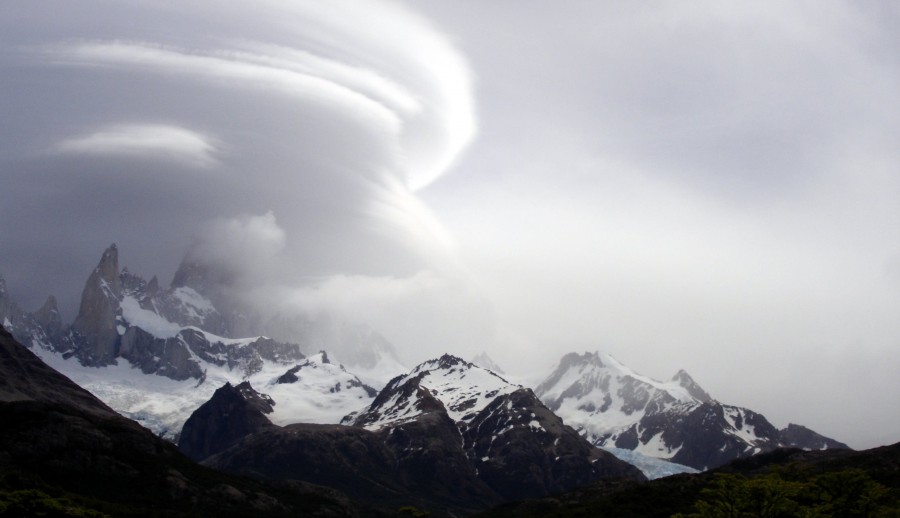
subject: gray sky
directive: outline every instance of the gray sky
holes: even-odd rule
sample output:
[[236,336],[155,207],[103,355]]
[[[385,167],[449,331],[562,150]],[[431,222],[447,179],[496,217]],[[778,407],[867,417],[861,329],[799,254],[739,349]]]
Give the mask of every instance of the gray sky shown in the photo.
[[717,399],[761,411],[780,427],[794,421],[861,448],[900,441],[900,317],[900,10],[895,2],[686,2],[408,1],[257,2],[246,7],[215,2],[14,2],[0,11],[0,269],[15,297],[32,310],[51,292],[61,299],[65,319],[71,321],[83,282],[108,243],[118,242],[123,265],[167,284],[186,249],[238,271],[239,287],[271,311],[335,311],[365,319],[395,342],[409,365],[449,350],[468,357],[486,349],[505,369],[529,375],[545,374],[565,351],[602,349],[647,376],[667,378],[684,367]]

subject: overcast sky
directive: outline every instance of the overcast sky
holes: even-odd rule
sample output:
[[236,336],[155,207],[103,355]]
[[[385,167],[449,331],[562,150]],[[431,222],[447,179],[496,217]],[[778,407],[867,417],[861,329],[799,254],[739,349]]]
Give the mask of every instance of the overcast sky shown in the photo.
[[59,1],[6,3],[0,13],[0,270],[16,300],[33,311],[50,292],[59,296],[65,321],[72,321],[84,281],[107,245],[117,242],[123,266],[167,284],[186,250],[239,272],[239,287],[271,311],[335,312],[367,321],[393,341],[409,366],[447,351],[470,357],[484,349],[508,371],[540,377],[567,351],[604,350],[639,372],[666,380],[682,367],[719,400],[761,411],[779,427],[794,421],[860,448],[900,441],[900,80],[900,8],[896,2],[637,2],[480,0],[191,2]]

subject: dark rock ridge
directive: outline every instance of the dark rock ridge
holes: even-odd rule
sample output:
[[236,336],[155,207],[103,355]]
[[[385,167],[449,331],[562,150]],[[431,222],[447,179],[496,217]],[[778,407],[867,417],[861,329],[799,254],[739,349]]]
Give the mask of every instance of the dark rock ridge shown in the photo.
[[642,479],[642,475],[636,468],[619,460],[609,453],[593,446],[542,404],[530,389],[523,388],[509,394],[499,396],[475,417],[464,429],[465,448],[481,479],[506,500],[515,500],[565,491],[604,478]]
[[[578,424],[578,430],[596,445],[629,449],[702,470],[722,465],[732,460],[783,447],[797,447],[806,449],[849,448],[844,444],[796,425],[778,431],[763,415],[750,410],[716,401],[682,369],[667,384],[638,375],[609,356],[596,353],[569,353],[562,358],[558,368],[534,390],[546,405],[568,422]],[[606,425],[608,413],[614,413],[619,424],[614,426]]]
[[211,399],[196,410],[184,424],[178,443],[179,449],[189,457],[198,461],[225,450],[246,436],[273,426],[265,415],[273,411],[273,403],[270,398],[255,391],[248,382],[244,382],[235,387],[228,383],[215,391]]
[[174,446],[133,422],[118,415],[97,399],[48,366],[11,336],[5,329],[0,328],[0,429],[0,491],[4,496],[30,498],[39,503],[52,499],[66,500],[67,515],[88,510],[116,516],[189,516],[206,515],[229,516],[359,516],[363,512],[343,496],[333,491],[295,482],[277,486],[227,475],[196,465],[176,450]]

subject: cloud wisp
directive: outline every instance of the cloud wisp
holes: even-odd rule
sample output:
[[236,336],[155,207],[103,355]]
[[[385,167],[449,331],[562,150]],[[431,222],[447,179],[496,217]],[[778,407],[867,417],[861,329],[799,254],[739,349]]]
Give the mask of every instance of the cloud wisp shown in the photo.
[[94,155],[138,155],[146,157],[168,159],[178,161],[201,168],[210,168],[216,164],[214,140],[198,133],[183,128],[166,125],[138,124],[125,124],[106,127],[89,134],[67,138],[58,143],[51,149],[55,152]]

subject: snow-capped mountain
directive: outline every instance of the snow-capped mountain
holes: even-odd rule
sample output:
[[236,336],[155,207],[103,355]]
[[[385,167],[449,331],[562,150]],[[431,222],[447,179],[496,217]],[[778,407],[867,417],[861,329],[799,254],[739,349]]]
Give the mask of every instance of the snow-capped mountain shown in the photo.
[[709,396],[685,371],[681,370],[668,382],[661,382],[636,373],[610,356],[602,353],[570,354],[563,356],[559,366],[534,390],[544,403],[594,444],[602,447],[623,449],[703,470],[721,465],[731,460],[783,446],[807,448],[849,448],[843,444],[796,425],[779,431],[761,415],[748,409],[720,403]]
[[446,353],[440,358],[421,363],[408,374],[396,377],[387,384],[369,408],[357,414],[350,415],[342,422],[375,430],[390,424],[412,420],[423,413],[431,410],[437,405],[441,405],[455,422],[467,423],[498,396],[508,394],[520,388],[494,373]]
[[408,374],[394,378],[381,392],[367,409],[347,416],[342,422],[375,431],[398,426],[432,413],[445,414],[455,423],[464,441],[463,445],[480,478],[506,499],[524,498],[530,495],[556,491],[621,471],[621,465],[608,453],[592,446],[541,402],[531,390],[509,382],[496,373],[446,353],[439,358],[422,363]]
[[[294,424],[278,427],[261,419],[271,408],[258,405],[267,391],[254,392],[249,385],[223,387],[187,421],[179,446],[188,454],[208,464],[231,471],[331,485],[361,498],[389,498],[392,491],[411,491],[432,501],[451,498],[476,505],[560,492],[610,476],[644,480],[639,470],[588,442],[539,401],[531,390],[508,382],[499,375],[449,354],[423,363],[388,383],[368,406],[342,420],[345,426]],[[238,392],[252,394],[244,405],[239,402]],[[359,477],[348,479],[346,466]],[[209,417],[218,411],[220,419]],[[233,432],[243,430],[238,438]]]
[[[317,333],[317,339],[300,345],[259,335],[244,337],[232,334],[237,329],[249,329],[255,326],[242,310],[216,292],[214,272],[184,260],[170,288],[162,289],[155,277],[148,281],[119,267],[117,246],[111,245],[104,253],[85,285],[78,315],[70,327],[63,326],[53,297],[36,313],[25,312],[10,300],[0,277],[0,323],[45,361],[103,399],[108,405],[168,438],[174,439],[186,418],[222,384],[249,381],[271,394],[278,406],[271,417],[276,422],[337,422],[346,414],[367,405],[374,398],[377,386],[406,369],[391,355],[392,347],[380,336],[359,326],[351,327],[330,323],[321,329],[307,320],[307,331]],[[333,343],[363,349],[372,342],[375,353],[364,359],[367,367],[362,380],[312,346],[327,346],[338,331],[345,333]]]

